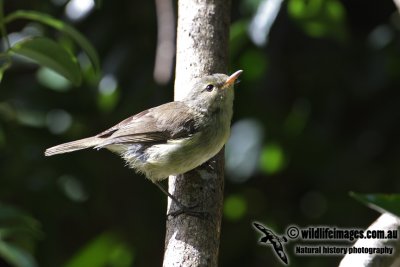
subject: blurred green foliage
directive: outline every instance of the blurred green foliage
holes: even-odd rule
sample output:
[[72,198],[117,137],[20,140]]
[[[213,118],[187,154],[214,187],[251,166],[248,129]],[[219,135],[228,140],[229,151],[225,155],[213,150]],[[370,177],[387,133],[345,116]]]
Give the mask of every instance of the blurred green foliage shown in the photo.
[[134,250],[125,244],[119,238],[117,234],[111,232],[107,232],[99,235],[92,241],[87,244],[84,248],[80,249],[78,253],[70,259],[64,267],[75,267],[98,266],[105,267],[109,266],[122,267],[128,267],[132,264],[134,256]]
[[247,209],[247,206],[246,201],[242,195],[230,195],[228,196],[227,196],[224,202],[224,216],[229,220],[235,221],[243,217]]
[[[387,197],[388,193],[399,192],[400,128],[400,74],[400,17],[392,2],[327,0],[291,0],[284,2],[264,46],[255,45],[249,36],[249,25],[263,0],[233,0],[230,45],[230,71],[243,69],[242,81],[236,88],[233,146],[228,151],[229,162],[235,166],[227,177],[220,254],[220,266],[281,266],[271,252],[257,245],[259,237],[250,224],[258,220],[281,234],[290,223],[302,226],[318,224],[365,228],[380,214],[363,206],[347,195],[349,191],[359,192],[359,198],[394,213],[398,202],[397,196]],[[75,74],[68,79],[58,75],[78,71],[73,66],[59,72],[40,58],[40,66],[6,53],[9,45],[4,41],[0,57],[0,73],[5,71],[0,84],[0,236],[0,266],[93,266],[160,266],[163,254],[166,199],[149,181],[125,167],[120,159],[108,152],[85,151],[45,159],[43,153],[46,147],[98,133],[123,119],[144,109],[173,100],[173,80],[164,86],[157,85],[152,77],[157,39],[155,7],[153,1],[96,1],[96,7],[79,19],[73,19],[67,13],[73,0],[28,1],[5,1],[0,21],[4,21],[11,45],[18,44],[22,37],[48,38],[39,49],[64,49],[49,59],[57,60],[58,55],[66,53],[79,64],[81,83]],[[288,250],[291,266],[337,266],[340,259],[336,257],[297,257]],[[381,193],[371,197],[365,193]],[[44,50],[40,56],[49,56]]]
[[[6,24],[18,19],[23,19],[37,21],[41,23],[52,27],[69,36],[85,51],[93,65],[93,69],[97,76],[100,74],[100,65],[97,52],[86,38],[80,33],[72,27],[60,20],[58,20],[46,14],[33,11],[18,10],[5,16],[3,10],[3,1],[0,1],[0,28],[2,33],[5,46],[5,50],[2,54],[3,57],[10,58],[13,54],[17,54],[35,62],[44,67],[48,67],[70,81],[76,86],[80,86],[82,77],[79,65],[75,56],[68,52],[60,42],[60,44],[48,38],[33,35],[21,36],[22,41],[12,44],[6,30]],[[1,78],[5,70],[9,68],[11,64],[4,64],[0,71]],[[66,41],[64,38],[64,45]]]
[[278,172],[283,169],[285,162],[285,158],[284,153],[282,150],[281,146],[275,143],[271,143],[266,145],[266,146],[263,150],[260,159],[261,163],[261,170],[265,171],[268,174],[273,174]]
[[77,61],[75,57],[71,55],[65,50],[55,42],[50,39],[43,37],[34,37],[36,38],[28,39],[24,40],[12,46],[11,51],[16,54],[24,56],[32,60],[37,62],[41,65],[49,68],[53,70],[69,80],[76,86],[80,85],[81,81],[81,75]]
[[0,259],[4,259],[8,263],[18,267],[33,267],[38,266],[32,255],[34,251],[34,242],[43,235],[40,229],[40,223],[24,212],[14,207],[4,205],[0,203]]
[[330,37],[342,41],[347,37],[345,22],[346,18],[345,14],[345,10],[340,1],[336,0],[290,0],[288,3],[288,12],[292,18],[298,21],[298,23],[306,33],[313,37]]
[[398,194],[358,194],[353,192],[352,191],[350,195],[364,204],[382,213],[386,212],[391,214],[400,218],[400,195]]

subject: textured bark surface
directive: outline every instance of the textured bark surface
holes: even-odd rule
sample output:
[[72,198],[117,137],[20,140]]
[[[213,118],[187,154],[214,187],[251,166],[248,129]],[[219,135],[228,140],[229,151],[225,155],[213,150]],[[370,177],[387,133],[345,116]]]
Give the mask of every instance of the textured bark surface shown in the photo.
[[[223,200],[224,170],[223,150],[210,161],[207,167],[200,167],[188,173],[174,177],[169,178],[169,191],[179,199],[182,203],[187,205],[198,204],[197,210],[205,211],[210,215],[205,218],[199,218],[185,215],[181,215],[174,218],[169,217],[166,226],[166,238],[165,243],[164,266],[217,266]],[[180,0],[178,4],[177,58],[176,63],[175,100],[181,99],[189,90],[195,79],[211,73],[226,73],[228,57],[228,46],[230,15],[230,0]],[[169,200],[168,212],[176,210],[177,206]]]
[[[360,253],[346,254],[340,263],[339,267],[351,267],[355,266],[372,267],[383,267],[385,266],[396,267],[400,266],[400,239],[360,239],[352,246],[358,248],[383,248],[388,247],[393,248],[393,255],[382,255],[375,253],[371,254],[365,253]],[[368,228],[368,230],[374,231],[374,230],[387,232],[388,231],[400,231],[400,222],[399,218],[392,215],[388,213],[384,213],[372,224]]]

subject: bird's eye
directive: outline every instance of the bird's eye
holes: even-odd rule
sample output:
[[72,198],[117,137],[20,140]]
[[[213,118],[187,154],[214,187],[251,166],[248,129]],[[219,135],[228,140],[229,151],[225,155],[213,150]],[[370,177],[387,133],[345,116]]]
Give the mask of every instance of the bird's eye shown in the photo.
[[209,92],[210,92],[214,89],[214,85],[210,84],[208,84],[205,89]]

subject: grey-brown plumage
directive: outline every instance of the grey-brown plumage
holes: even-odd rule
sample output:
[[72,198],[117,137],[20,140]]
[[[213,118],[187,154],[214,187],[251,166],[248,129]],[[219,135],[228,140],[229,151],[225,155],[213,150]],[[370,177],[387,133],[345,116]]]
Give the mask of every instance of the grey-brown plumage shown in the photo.
[[230,125],[233,109],[233,84],[242,71],[238,71],[230,76],[222,74],[216,74],[204,77],[197,82],[182,101],[171,102],[146,110],[126,119],[105,131],[95,136],[63,144],[45,150],[45,156],[71,152],[92,147],[97,149],[105,148],[118,154],[127,161],[128,165],[138,171],[144,173],[151,181],[156,182],[166,178],[170,175],[184,173],[200,165],[215,155],[223,146],[229,137]]
[[[192,133],[194,133],[197,128],[192,110],[183,102],[170,102],[159,106],[143,111],[122,121],[116,125],[95,136],[66,143],[50,148],[45,151],[45,156],[51,156],[56,154],[72,152],[78,150],[85,149],[90,147],[101,148],[113,145],[119,145],[133,143],[162,143],[172,139],[178,139],[182,137],[188,136]],[[180,124],[180,121],[173,118],[179,117],[186,123]]]

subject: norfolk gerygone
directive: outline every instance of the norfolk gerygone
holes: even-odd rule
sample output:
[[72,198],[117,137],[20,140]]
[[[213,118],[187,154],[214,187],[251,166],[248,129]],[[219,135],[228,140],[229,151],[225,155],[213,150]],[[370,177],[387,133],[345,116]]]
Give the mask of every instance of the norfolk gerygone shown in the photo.
[[185,207],[157,183],[171,175],[184,173],[198,167],[217,154],[228,140],[233,109],[234,92],[233,87],[242,70],[238,70],[230,76],[223,74],[215,74],[201,78],[188,92],[186,96],[180,101],[171,102],[146,110],[126,119],[105,131],[97,135],[52,147],[45,151],[46,156],[70,152],[92,147],[96,149],[105,148],[120,155],[130,167],[141,173],[157,185],[181,207]]

